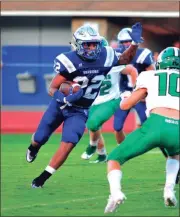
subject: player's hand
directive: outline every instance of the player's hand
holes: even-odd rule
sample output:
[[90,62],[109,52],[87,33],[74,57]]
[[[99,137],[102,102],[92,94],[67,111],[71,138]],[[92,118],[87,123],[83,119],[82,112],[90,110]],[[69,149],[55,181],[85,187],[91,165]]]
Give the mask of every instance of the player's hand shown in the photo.
[[61,92],[58,90],[54,93],[54,98],[55,98],[57,102],[61,103],[65,103],[64,102],[65,95]]
[[142,26],[140,22],[137,23],[132,26],[132,32],[128,31],[129,34],[133,41],[134,42],[137,44],[143,43],[144,41],[142,37]]
[[69,95],[65,97],[64,102],[66,103],[70,103],[70,104],[78,100],[82,97],[83,93],[83,89],[81,87],[76,93],[72,93],[72,90],[71,90]]

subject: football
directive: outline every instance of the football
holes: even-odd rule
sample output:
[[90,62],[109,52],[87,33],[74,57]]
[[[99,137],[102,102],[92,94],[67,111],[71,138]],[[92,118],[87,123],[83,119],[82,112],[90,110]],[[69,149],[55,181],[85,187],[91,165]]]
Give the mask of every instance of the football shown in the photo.
[[76,93],[81,87],[78,83],[70,81],[65,81],[67,82],[63,82],[60,86],[59,90],[66,96],[69,95],[70,91],[70,90],[72,87],[73,93]]

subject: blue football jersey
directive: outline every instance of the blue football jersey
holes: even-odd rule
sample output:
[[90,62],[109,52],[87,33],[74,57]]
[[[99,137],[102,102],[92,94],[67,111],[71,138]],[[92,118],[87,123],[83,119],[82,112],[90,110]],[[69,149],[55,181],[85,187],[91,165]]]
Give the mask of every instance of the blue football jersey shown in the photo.
[[63,53],[56,57],[55,61],[54,62],[54,69],[56,73],[58,73],[64,77],[69,81],[74,81],[80,84],[83,89],[84,94],[83,95],[80,99],[73,104],[74,105],[81,108],[89,108],[97,96],[99,92],[101,84],[105,77],[112,67],[118,65],[118,57],[116,53],[112,48],[107,46],[102,48],[100,53],[98,59],[94,61],[86,61],[82,59],[79,55],[77,55],[76,51],[66,52],[68,53]]
[[[131,63],[137,70],[139,74],[143,71],[145,71],[147,67],[154,63],[154,61],[152,53],[149,49],[145,48],[138,48],[136,54]],[[121,74],[120,81],[120,89],[122,92],[127,90],[132,91],[133,88],[131,83],[130,81],[130,77],[129,75],[125,75]],[[118,53],[118,50],[117,51]]]

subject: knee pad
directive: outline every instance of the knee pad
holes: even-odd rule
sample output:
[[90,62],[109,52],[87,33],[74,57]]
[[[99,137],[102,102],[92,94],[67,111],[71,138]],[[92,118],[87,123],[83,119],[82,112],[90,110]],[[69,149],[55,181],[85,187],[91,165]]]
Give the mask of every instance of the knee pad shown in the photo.
[[48,140],[49,139],[49,135],[48,135],[43,131],[37,131],[37,132],[33,134],[32,139],[33,137],[34,142],[36,142],[40,145],[44,145]]

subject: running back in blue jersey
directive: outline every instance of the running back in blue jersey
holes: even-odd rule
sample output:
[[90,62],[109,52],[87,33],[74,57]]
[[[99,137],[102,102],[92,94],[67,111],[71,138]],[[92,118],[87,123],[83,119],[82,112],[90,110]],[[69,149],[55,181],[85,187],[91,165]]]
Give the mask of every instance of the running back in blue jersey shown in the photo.
[[[146,68],[154,63],[154,62],[153,58],[152,53],[149,49],[145,48],[138,48],[136,54],[131,63],[137,70],[139,74],[143,71],[146,71]],[[123,75],[122,73],[120,80],[120,91],[124,92],[125,91],[132,91],[133,88],[131,83],[130,78],[128,75]]]
[[76,106],[82,108],[89,108],[97,96],[99,92],[101,84],[105,77],[112,67],[117,65],[118,61],[118,57],[115,52],[112,48],[107,46],[108,47],[103,47],[99,56],[97,60],[93,61],[85,61],[74,51],[62,54],[56,57],[54,65],[54,70],[65,78],[70,81],[74,81],[79,83],[83,89],[84,94],[83,95],[80,99],[73,104],[73,106]]

